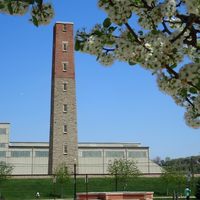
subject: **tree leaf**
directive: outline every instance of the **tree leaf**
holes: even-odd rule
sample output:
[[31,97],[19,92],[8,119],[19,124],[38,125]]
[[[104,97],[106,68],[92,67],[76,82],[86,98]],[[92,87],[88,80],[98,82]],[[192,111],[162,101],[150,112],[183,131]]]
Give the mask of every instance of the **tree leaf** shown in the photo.
[[11,5],[11,3],[10,1],[7,5],[8,10],[11,15],[13,14],[13,9]]
[[131,61],[128,61],[129,65],[134,65],[137,64]]
[[194,94],[198,94],[196,93],[198,92],[196,88],[192,87],[189,89],[190,93]]
[[118,27],[114,27],[112,26],[108,28],[108,30],[110,33],[114,32],[117,28]]
[[172,69],[177,67],[177,64],[174,64],[170,66]]
[[38,25],[38,21],[36,17],[32,16],[32,20],[30,21],[32,21],[34,25],[38,27],[39,23]]
[[0,9],[3,9],[5,7],[0,1]]
[[103,23],[103,25],[106,29],[107,28],[111,25],[111,21],[110,18],[106,18]]
[[102,36],[103,34],[101,31],[97,30],[93,32],[93,34],[98,36]]
[[75,42],[75,50],[78,51],[80,50],[80,42],[81,41],[77,40]]

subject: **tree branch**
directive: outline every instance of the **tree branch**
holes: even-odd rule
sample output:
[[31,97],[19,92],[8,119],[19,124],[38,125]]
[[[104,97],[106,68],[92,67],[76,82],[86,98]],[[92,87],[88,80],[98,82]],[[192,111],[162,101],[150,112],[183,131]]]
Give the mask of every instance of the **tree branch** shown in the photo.
[[163,20],[162,24],[164,28],[162,32],[165,32],[169,34],[170,36],[172,34],[170,30],[169,32],[169,30],[164,20]]
[[179,74],[170,67],[168,66],[165,67],[170,74],[174,75],[174,76],[177,80],[179,78]]
[[104,50],[107,52],[116,50],[114,49],[110,49],[103,47],[103,51]]
[[181,0],[180,1],[176,6],[177,7],[178,7],[184,2]]
[[184,23],[185,21],[186,25],[182,31],[174,38],[171,40],[172,44],[174,42],[182,36],[187,30],[188,29],[190,29],[191,28],[193,23],[196,18],[196,16],[192,14],[186,19],[185,19]]
[[153,8],[147,4],[146,0],[141,0],[141,1],[148,10],[151,10]]
[[188,97],[186,97],[186,101],[194,108],[195,108],[194,104],[192,103]]
[[141,43],[141,42],[138,37],[138,36],[131,27],[128,23],[125,23],[125,25],[130,32],[131,32],[134,37],[137,43],[138,42],[140,45]]
[[[179,79],[179,74],[170,67],[168,66],[164,67],[167,69],[168,73],[174,75],[174,78]],[[193,82],[187,81],[187,84],[193,87],[199,91],[200,91],[200,88],[199,88],[192,83]]]

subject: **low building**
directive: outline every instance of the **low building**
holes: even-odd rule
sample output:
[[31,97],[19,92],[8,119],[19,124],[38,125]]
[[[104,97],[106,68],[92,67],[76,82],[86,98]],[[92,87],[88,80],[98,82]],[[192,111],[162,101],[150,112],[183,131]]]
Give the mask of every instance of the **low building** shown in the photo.
[[[144,147],[139,144],[141,143],[78,143],[78,157],[77,172],[80,174],[108,174],[107,169],[108,163],[120,158],[133,160],[136,162],[139,169],[143,174],[161,173],[161,168],[149,159],[149,147]],[[0,161],[3,161],[13,166],[13,175],[48,175],[49,143],[45,142],[9,142],[10,127],[10,123],[0,123]]]

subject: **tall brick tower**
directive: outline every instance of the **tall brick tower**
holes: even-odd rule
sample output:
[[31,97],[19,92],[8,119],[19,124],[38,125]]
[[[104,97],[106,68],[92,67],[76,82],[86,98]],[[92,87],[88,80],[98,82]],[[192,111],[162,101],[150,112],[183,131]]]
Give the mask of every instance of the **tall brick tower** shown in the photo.
[[77,163],[78,156],[77,133],[76,105],[75,84],[74,54],[73,29],[73,23],[69,23],[57,22],[54,27],[53,40],[53,50],[52,71],[51,106],[50,133],[49,162],[49,174],[53,174],[57,166],[64,162],[70,171],[73,171],[73,165]]

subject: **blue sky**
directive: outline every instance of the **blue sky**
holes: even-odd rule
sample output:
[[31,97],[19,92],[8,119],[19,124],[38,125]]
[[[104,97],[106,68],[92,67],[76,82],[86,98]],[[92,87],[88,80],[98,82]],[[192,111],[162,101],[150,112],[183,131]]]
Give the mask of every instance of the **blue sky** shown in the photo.
[[[200,130],[195,130],[186,126],[183,118],[184,110],[176,105],[170,97],[160,92],[156,85],[155,78],[147,71],[138,66],[132,67],[125,63],[121,62],[116,62],[112,67],[106,68],[97,63],[94,56],[81,53],[75,51],[76,77],[77,111],[78,125],[78,134],[79,142],[139,142],[144,146],[149,146],[151,158],[158,156],[164,158],[168,156],[172,158],[196,155],[200,154],[199,142],[200,140]],[[0,31],[1,35],[0,40],[0,109],[0,122],[11,122],[11,133],[10,137],[11,141],[48,141],[49,135],[50,103],[50,92],[52,49],[52,32],[53,26],[56,21],[65,21],[74,22],[74,30],[84,27],[92,28],[95,23],[103,21],[106,16],[104,12],[98,8],[96,0],[87,0],[67,1],[53,1],[56,14],[54,19],[50,25],[37,28],[28,22],[29,15],[22,17],[16,17],[0,14]]]

